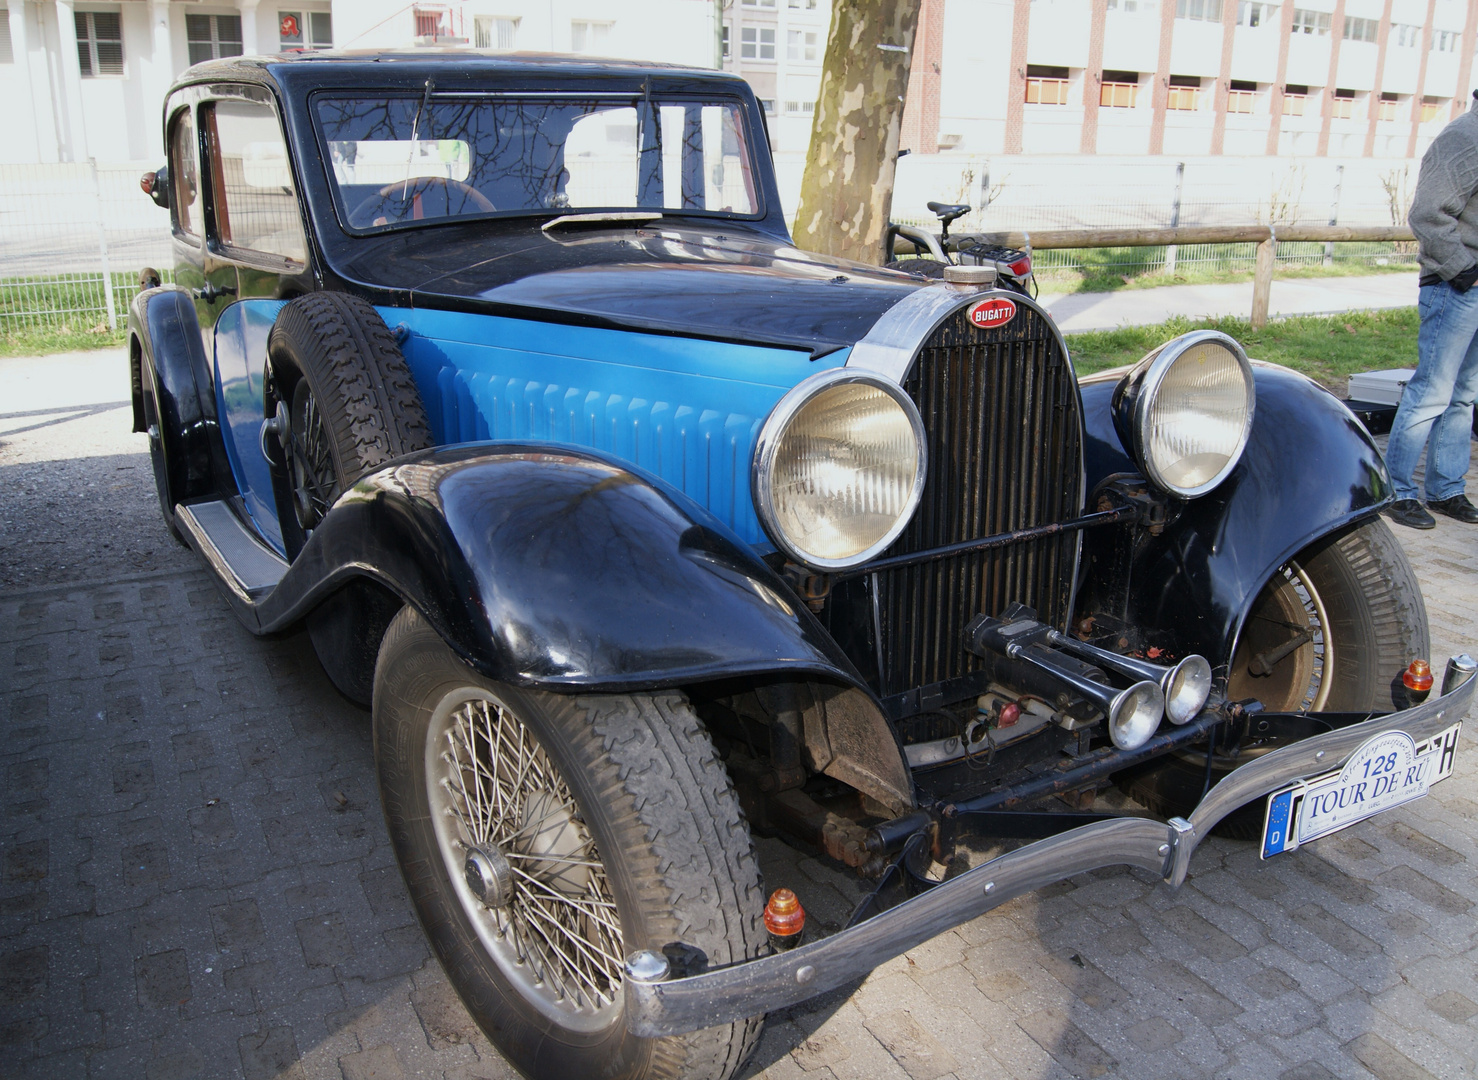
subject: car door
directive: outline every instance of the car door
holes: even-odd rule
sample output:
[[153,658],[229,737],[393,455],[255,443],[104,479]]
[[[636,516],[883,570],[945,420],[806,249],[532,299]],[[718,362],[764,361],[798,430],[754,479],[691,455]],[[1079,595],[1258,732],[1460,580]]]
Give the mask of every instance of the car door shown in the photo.
[[258,87],[214,87],[197,108],[206,177],[208,239],[199,304],[209,304],[217,397],[228,452],[247,513],[267,541],[282,550],[269,464],[262,450],[267,339],[284,301],[309,287],[309,259],[282,123],[268,93]]

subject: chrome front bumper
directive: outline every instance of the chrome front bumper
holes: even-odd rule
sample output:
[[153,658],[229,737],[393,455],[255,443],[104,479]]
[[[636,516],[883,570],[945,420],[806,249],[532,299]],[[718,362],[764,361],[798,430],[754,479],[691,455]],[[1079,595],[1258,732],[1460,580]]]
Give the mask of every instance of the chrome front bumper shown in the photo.
[[794,950],[689,977],[646,982],[629,974],[625,983],[627,1026],[635,1035],[651,1037],[688,1032],[784,1008],[863,977],[879,965],[945,931],[985,913],[1018,896],[1085,871],[1126,863],[1161,875],[1167,884],[1177,888],[1185,879],[1192,853],[1213,826],[1236,808],[1301,779],[1335,770],[1369,737],[1397,728],[1422,741],[1465,717],[1478,682],[1470,672],[1458,686],[1444,686],[1445,694],[1421,705],[1316,736],[1250,761],[1214,786],[1189,817],[1168,821],[1129,817],[1093,823],[1008,852],[856,926]]

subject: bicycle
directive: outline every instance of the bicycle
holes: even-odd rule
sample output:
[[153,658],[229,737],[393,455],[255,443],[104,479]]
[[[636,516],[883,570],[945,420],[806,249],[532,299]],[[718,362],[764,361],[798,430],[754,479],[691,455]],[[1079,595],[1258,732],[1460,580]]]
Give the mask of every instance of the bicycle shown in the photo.
[[[973,208],[964,204],[947,204],[931,201],[925,206],[940,219],[940,231],[938,237],[919,227],[890,223],[886,234],[884,267],[927,279],[942,279],[946,265],[992,265],[996,268],[998,286],[1035,298],[1037,289],[1032,269],[1032,257],[1029,242],[1024,251],[992,243],[984,233],[962,233],[951,237],[948,226]],[[915,258],[896,258],[895,241],[900,237],[909,242],[916,253]]]

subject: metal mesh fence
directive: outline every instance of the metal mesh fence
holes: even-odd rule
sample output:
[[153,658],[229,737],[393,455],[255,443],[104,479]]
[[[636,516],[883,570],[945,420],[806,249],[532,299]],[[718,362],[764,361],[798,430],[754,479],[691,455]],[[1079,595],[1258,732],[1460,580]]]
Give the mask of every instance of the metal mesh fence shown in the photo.
[[81,164],[0,165],[0,334],[40,330],[84,331],[122,326],[131,299],[139,291],[138,270],[147,265],[166,269],[171,261],[167,211],[158,208],[138,187],[143,166],[102,166]]

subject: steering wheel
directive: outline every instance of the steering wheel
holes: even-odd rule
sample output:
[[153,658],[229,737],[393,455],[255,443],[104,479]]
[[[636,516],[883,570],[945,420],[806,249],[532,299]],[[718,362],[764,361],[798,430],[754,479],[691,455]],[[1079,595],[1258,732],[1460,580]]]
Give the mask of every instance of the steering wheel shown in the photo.
[[466,197],[479,211],[489,213],[497,211],[495,206],[477,189],[463,182],[451,178],[435,176],[422,176],[406,181],[395,181],[384,186],[361,202],[350,214],[351,223],[362,224],[368,216],[371,220],[369,224],[382,225],[409,219],[418,220],[426,216],[422,208],[423,197],[437,185],[442,189],[448,211],[451,207],[451,195],[454,191]]

